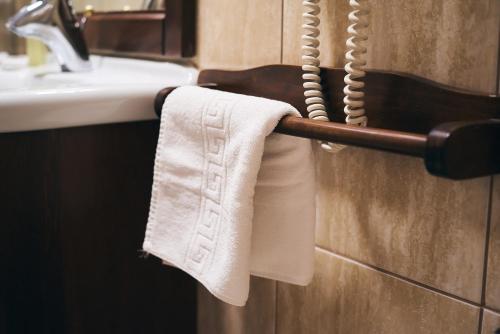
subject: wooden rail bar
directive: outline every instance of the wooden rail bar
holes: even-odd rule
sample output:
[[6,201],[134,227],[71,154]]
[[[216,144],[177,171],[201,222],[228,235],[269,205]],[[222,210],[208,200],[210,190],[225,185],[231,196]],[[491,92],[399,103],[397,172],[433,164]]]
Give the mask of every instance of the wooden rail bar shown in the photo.
[[415,134],[383,129],[363,128],[339,123],[316,121],[297,117],[287,116],[281,120],[275,130],[275,132],[296,136],[327,141],[341,144],[350,145],[380,150],[423,158],[425,154],[427,138],[425,135]]

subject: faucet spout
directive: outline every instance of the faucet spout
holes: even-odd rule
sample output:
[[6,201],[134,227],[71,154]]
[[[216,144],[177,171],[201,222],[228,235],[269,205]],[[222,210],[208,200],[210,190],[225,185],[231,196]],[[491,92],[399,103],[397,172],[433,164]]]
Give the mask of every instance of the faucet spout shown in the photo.
[[22,8],[19,12],[9,19],[6,25],[7,29],[22,37],[29,37],[38,39],[48,46],[55,56],[63,71],[71,71],[78,72],[91,70],[88,50],[79,24],[74,15],[68,0],[39,0],[33,2],[29,5]]

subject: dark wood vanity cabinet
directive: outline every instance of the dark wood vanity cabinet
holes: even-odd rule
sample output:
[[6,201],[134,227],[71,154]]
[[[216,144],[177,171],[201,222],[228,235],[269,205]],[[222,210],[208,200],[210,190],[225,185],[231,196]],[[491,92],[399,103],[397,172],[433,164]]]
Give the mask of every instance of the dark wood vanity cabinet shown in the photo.
[[196,282],[178,269],[165,266],[152,256],[144,258],[141,251],[149,207],[155,149],[158,132],[158,122],[141,122],[22,133],[0,134],[0,333],[14,334],[23,333],[121,333],[196,333]]

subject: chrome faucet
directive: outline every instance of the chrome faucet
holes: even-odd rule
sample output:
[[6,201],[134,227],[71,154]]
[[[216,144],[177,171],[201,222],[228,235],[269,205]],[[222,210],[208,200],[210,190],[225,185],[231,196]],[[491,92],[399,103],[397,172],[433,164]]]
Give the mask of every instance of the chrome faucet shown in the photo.
[[29,5],[24,7],[15,15],[9,19],[6,25],[7,29],[22,37],[27,37],[39,39],[52,51],[61,67],[63,71],[89,71],[91,67],[88,50],[79,23],[75,17],[71,5],[70,0],[35,0]]

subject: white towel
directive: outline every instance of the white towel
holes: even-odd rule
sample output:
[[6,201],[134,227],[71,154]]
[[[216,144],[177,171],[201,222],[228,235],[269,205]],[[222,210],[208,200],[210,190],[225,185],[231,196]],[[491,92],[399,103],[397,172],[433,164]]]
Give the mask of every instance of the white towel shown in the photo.
[[310,140],[278,134],[271,134],[280,119],[287,114],[301,116],[291,105],[282,102],[195,87],[181,87],[173,91],[167,98],[163,108],[159,140],[157,149],[150,212],[143,250],[185,271],[202,283],[210,292],[223,301],[238,306],[243,306],[248,298],[250,274],[300,285],[307,285],[313,277],[315,210],[314,163]]

